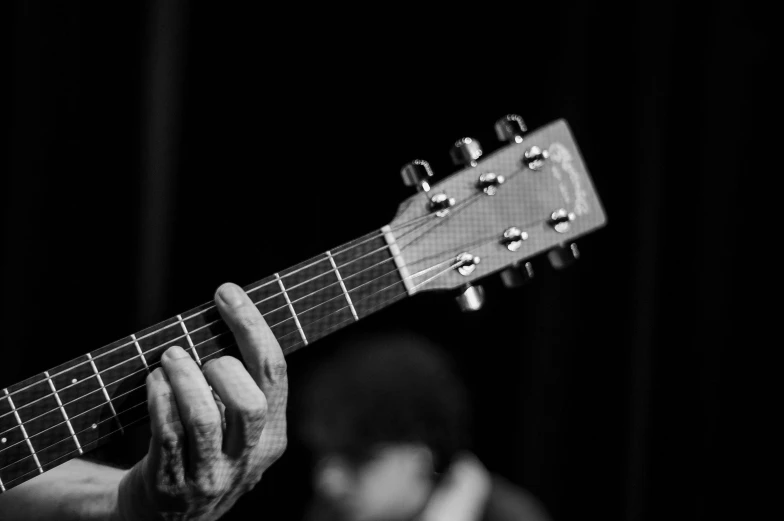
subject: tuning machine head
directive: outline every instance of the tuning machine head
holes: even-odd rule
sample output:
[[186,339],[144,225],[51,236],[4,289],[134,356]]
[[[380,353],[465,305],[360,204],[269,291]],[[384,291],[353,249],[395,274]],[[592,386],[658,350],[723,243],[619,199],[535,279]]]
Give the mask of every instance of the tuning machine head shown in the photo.
[[475,166],[478,159],[483,153],[479,142],[476,140],[469,137],[465,137],[455,142],[455,143],[450,151],[450,156],[454,164],[460,166]]
[[411,162],[403,166],[401,170],[401,176],[405,185],[416,187],[416,191],[427,192],[431,189],[429,179],[433,176],[433,172],[428,162],[420,159],[416,159]]
[[531,262],[523,262],[512,265],[513,266],[500,272],[501,281],[506,288],[516,288],[525,285],[533,279],[534,275],[534,270]]
[[581,256],[576,243],[571,243],[569,244],[563,244],[556,247],[549,251],[547,254],[548,259],[553,268],[560,270],[573,264]]
[[480,310],[483,306],[485,301],[485,293],[483,287],[467,284],[456,298],[456,301],[461,311],[466,312],[471,312]]
[[495,124],[496,137],[501,141],[508,143],[521,143],[523,140],[523,135],[527,132],[527,128],[523,120],[519,115],[513,114],[509,114],[499,119]]

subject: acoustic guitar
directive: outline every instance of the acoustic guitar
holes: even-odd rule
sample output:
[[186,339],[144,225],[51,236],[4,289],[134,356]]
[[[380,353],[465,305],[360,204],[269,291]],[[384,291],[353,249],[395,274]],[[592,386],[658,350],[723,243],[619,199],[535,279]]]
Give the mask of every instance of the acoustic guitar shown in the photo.
[[[402,203],[394,219],[381,228],[244,287],[264,317],[286,355],[394,303],[427,290],[456,290],[463,310],[479,309],[484,293],[475,282],[498,271],[507,286],[523,284],[531,275],[531,258],[546,254],[555,267],[562,267],[578,254],[573,240],[606,224],[605,215],[566,121],[558,121],[529,134],[519,116],[509,115],[496,122],[496,133],[505,145],[485,157],[477,141],[466,137],[456,142],[451,154],[460,171],[431,186],[431,168],[419,159],[402,168],[403,180],[418,191]],[[233,338],[211,301],[15,384],[0,389],[0,493],[121,436],[126,428],[147,418],[145,379],[149,371],[160,365],[161,353],[174,344],[184,347],[198,364],[229,353],[241,359]]]

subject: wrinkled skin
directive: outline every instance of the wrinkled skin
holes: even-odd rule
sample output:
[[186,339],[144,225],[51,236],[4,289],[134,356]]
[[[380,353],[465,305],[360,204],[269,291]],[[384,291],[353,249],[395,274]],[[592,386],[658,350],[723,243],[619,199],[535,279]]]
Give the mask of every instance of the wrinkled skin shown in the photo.
[[148,454],[123,478],[119,490],[117,518],[124,520],[195,520],[204,521],[217,519],[233,506],[239,497],[257,484],[268,467],[281,456],[287,446],[286,411],[288,387],[285,359],[275,338],[259,312],[245,293],[235,284],[223,284],[216,293],[215,303],[233,333],[247,368],[236,358],[225,356],[206,362],[201,369],[182,348],[172,347],[165,352],[161,361],[162,366],[151,373],[147,378],[148,400],[152,430],[152,437]]

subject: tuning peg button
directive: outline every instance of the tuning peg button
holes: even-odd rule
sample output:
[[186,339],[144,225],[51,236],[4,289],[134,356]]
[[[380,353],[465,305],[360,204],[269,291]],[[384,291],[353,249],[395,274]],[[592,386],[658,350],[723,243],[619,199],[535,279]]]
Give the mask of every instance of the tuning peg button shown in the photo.
[[403,166],[401,170],[401,176],[405,185],[416,187],[417,191],[428,192],[430,189],[429,179],[433,176],[433,172],[428,162],[424,160],[417,159]]
[[567,267],[574,263],[580,256],[580,254],[576,243],[572,243],[570,244],[564,244],[554,248],[548,252],[547,256],[553,268],[558,269],[562,269]]
[[485,299],[484,289],[480,286],[475,286],[470,284],[466,286],[456,298],[457,303],[462,312],[470,312],[477,311],[483,307]]
[[466,166],[468,165],[475,166],[477,160],[483,153],[479,142],[476,140],[469,137],[465,137],[455,142],[450,152],[453,163],[459,166]]
[[504,286],[508,288],[517,288],[531,281],[534,276],[534,271],[531,262],[524,262],[513,266],[504,270],[500,273],[501,280]]
[[525,152],[522,160],[525,165],[530,169],[535,171],[540,169],[544,164],[545,160],[549,158],[549,154],[548,150],[543,150],[534,145]]
[[513,114],[509,114],[499,119],[495,124],[495,129],[498,139],[503,142],[513,143],[521,143],[523,140],[523,135],[527,132],[527,128],[523,120],[519,115]]

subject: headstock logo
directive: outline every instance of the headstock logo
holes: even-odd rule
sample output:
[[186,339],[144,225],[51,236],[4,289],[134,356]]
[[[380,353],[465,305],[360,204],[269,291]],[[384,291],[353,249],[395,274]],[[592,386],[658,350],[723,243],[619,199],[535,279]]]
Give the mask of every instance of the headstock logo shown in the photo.
[[[551,170],[553,175],[559,183],[559,188],[564,199],[567,205],[571,205],[574,202],[573,212],[577,215],[587,214],[590,210],[587,201],[587,196],[585,191],[581,185],[581,176],[573,164],[573,157],[567,148],[558,142],[550,144],[549,151],[549,158],[551,162]],[[562,172],[566,173],[573,188],[573,198],[564,181]]]

